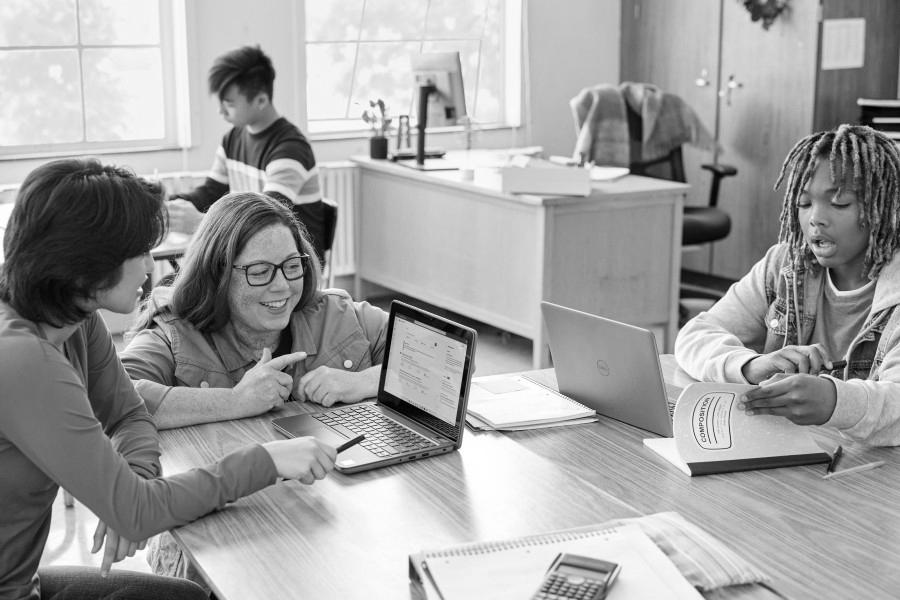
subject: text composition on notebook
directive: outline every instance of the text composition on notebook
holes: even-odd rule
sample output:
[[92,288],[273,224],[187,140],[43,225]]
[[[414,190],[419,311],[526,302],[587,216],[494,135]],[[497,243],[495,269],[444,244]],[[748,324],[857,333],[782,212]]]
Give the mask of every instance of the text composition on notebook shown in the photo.
[[463,371],[466,355],[466,344],[422,323],[396,315],[384,386],[386,392],[450,424],[455,424],[463,383]]

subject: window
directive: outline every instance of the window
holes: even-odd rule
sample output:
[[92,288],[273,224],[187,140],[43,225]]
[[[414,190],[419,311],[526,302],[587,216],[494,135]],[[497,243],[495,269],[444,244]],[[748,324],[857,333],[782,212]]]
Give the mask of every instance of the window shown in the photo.
[[519,36],[521,0],[316,0],[306,4],[307,115],[310,133],[360,130],[366,126],[359,118],[370,99],[383,98],[393,116],[408,114],[415,118],[413,81],[410,68],[410,56],[420,52],[460,51],[468,116],[479,126],[518,125],[520,96],[518,82],[520,65]]
[[4,0],[0,5],[0,157],[153,148],[178,144],[178,114],[188,112],[176,102],[175,80],[176,31],[183,30],[180,0]]

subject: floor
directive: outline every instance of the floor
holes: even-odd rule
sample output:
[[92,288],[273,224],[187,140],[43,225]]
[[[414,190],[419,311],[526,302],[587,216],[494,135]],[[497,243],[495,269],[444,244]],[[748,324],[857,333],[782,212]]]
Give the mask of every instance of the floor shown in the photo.
[[[99,566],[102,558],[102,552],[95,555],[89,553],[97,519],[88,509],[76,501],[74,507],[65,508],[61,492],[53,507],[52,525],[42,564]],[[409,298],[399,298],[411,303],[474,328],[478,332],[476,376],[531,369],[531,344],[529,340],[420,302]],[[145,572],[151,572],[146,562],[145,554],[142,550],[135,556],[116,564],[114,568]],[[393,297],[380,297],[369,300],[375,305],[388,310]],[[122,337],[118,334],[115,338],[117,347],[122,348]]]

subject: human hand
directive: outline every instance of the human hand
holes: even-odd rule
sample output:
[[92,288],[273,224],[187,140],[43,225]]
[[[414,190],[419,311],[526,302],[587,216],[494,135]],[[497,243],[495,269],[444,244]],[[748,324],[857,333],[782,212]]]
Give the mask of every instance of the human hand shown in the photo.
[[305,484],[310,485],[316,481],[323,478],[333,469],[337,453],[334,448],[312,437],[303,437],[293,439],[269,442],[262,445],[270,454],[279,476],[291,479],[296,479]]
[[123,560],[125,557],[134,556],[137,550],[143,550],[146,545],[146,540],[139,542],[133,542],[126,539],[107,527],[105,523],[99,521],[93,537],[93,545],[90,553],[96,553],[104,546],[104,537],[106,542],[105,549],[100,569],[100,573],[103,578],[108,575],[113,563]]
[[305,352],[297,352],[280,356],[273,359],[270,349],[264,348],[259,361],[255,366],[246,372],[241,380],[232,390],[233,400],[245,409],[247,416],[261,414],[283,404],[290,396],[293,378],[290,374],[282,372],[284,368],[299,361],[304,360],[307,356]]
[[179,198],[167,201],[166,206],[168,211],[169,225],[170,230],[181,233],[192,234],[197,228],[204,215],[189,201]]
[[800,425],[822,425],[830,419],[834,411],[836,403],[836,389],[833,381],[827,378],[806,374],[790,374],[778,373],[752,390],[748,391],[739,407],[751,415],[766,414],[783,416]]
[[351,403],[375,396],[381,367],[375,366],[360,372],[352,372],[325,366],[321,366],[303,375],[296,386],[295,395],[299,401],[311,401],[328,407],[339,401]]
[[807,346],[790,345],[773,352],[755,357],[743,365],[742,372],[747,381],[754,384],[758,384],[778,373],[806,373],[816,375],[823,369],[832,364],[826,357],[824,349],[819,343]]

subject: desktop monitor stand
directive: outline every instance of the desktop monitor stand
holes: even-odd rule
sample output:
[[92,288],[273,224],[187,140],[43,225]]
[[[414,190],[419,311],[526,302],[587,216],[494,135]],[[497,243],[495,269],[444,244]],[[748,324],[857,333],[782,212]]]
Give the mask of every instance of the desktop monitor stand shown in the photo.
[[442,158],[426,159],[425,154],[425,136],[427,121],[427,109],[428,99],[431,94],[437,92],[436,86],[431,83],[419,86],[417,137],[416,156],[414,161],[401,160],[396,163],[411,168],[423,171],[458,170],[457,166]]

